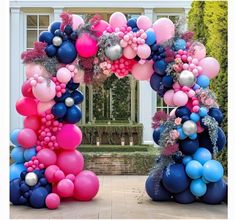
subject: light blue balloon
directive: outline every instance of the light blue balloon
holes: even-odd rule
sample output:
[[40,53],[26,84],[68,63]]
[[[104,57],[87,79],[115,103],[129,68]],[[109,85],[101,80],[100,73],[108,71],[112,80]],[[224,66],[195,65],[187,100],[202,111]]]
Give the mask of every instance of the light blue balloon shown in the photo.
[[154,31],[152,30],[154,29],[149,29],[145,32],[147,35],[147,39],[146,37],[145,43],[149,45],[149,46],[153,45],[156,41],[156,35]]
[[210,182],[208,181],[203,177],[201,178],[204,183],[208,184]]
[[199,162],[195,160],[191,160],[191,161],[187,163],[186,168],[186,172],[188,176],[192,179],[197,179],[201,177],[202,175],[203,170],[203,166]]
[[197,137],[197,133],[195,133],[190,135],[189,136],[189,137],[191,140],[195,140]]
[[209,150],[205,148],[201,147],[200,148],[199,147],[195,153],[194,152],[193,159],[198,161],[199,162],[203,165],[208,161],[212,159],[212,156]]
[[223,167],[220,162],[219,162],[215,160],[210,160],[205,163],[204,162],[203,169],[203,176],[207,181],[212,182],[216,182],[220,180],[223,176],[224,175],[224,171]]
[[202,117],[206,116],[208,112],[208,109],[205,107],[201,107],[199,110],[199,115]]
[[30,161],[32,157],[36,155],[36,149],[34,146],[33,148],[25,149],[24,153],[24,157],[25,161]]
[[182,39],[177,39],[174,43],[174,49],[177,51],[181,49],[184,50],[186,49],[186,41]]
[[179,133],[179,139],[182,140],[186,138],[188,136],[186,135],[185,135],[182,129],[183,128],[178,128],[177,130]]
[[200,76],[199,75],[197,79],[197,83],[200,87],[204,88],[207,88],[209,86],[210,82],[209,78],[205,75],[201,75]]
[[190,156],[184,156],[183,160],[182,161],[184,165],[185,165],[191,161],[192,159],[192,157]]
[[206,192],[207,190],[207,186],[203,181],[202,179],[195,179],[194,181],[193,179],[190,185],[190,190],[192,194],[198,197],[199,197],[203,196]]
[[22,129],[14,129],[10,134],[10,139],[12,143],[13,144],[17,146],[19,146],[19,144],[17,140],[18,135],[21,130]]
[[23,163],[13,163],[10,167],[10,181],[16,178],[20,178],[20,175],[22,171],[26,171],[26,168]]
[[18,147],[14,148],[11,152],[11,156],[12,160],[13,160],[17,163],[21,163],[25,162],[24,155],[24,149],[21,147]]
[[197,122],[200,120],[200,115],[196,113],[193,112],[192,114],[191,112],[190,119],[196,123]]

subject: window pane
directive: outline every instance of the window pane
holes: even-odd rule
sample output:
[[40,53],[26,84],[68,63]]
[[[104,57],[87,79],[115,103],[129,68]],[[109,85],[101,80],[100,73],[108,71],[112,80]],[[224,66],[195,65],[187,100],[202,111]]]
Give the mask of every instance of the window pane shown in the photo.
[[47,28],[49,25],[49,15],[40,15],[39,18],[39,27],[42,28]]
[[177,23],[179,20],[179,16],[175,15],[177,16],[169,16],[169,18],[173,23]]
[[37,16],[35,15],[28,15],[27,18],[27,28],[37,28]]
[[35,30],[28,30],[27,33],[27,48],[33,48],[33,44],[37,39],[37,31]]

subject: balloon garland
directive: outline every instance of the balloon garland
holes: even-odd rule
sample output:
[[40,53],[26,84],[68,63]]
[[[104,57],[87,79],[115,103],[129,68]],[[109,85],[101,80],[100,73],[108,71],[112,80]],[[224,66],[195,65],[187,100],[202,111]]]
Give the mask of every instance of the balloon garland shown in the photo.
[[26,67],[26,80],[22,86],[22,97],[16,102],[16,111],[24,117],[24,129],[16,129],[11,132],[11,141],[14,147],[11,153],[11,159],[15,162],[10,167],[10,201],[15,205],[24,205],[36,208],[44,208],[54,209],[59,206],[61,199],[70,197],[80,201],[88,201],[95,197],[99,188],[99,181],[97,177],[92,171],[84,170],[84,160],[82,154],[75,149],[82,143],[82,132],[76,124],[82,119],[82,112],[78,106],[84,99],[83,95],[78,89],[81,83],[101,83],[114,73],[120,79],[131,73],[137,80],[149,80],[151,86],[164,100],[167,105],[176,107],[169,116],[162,112],[157,112],[153,118],[153,139],[162,149],[161,156],[156,160],[156,164],[146,182],[146,191],[152,199],[157,201],[168,200],[173,196],[176,202],[185,203],[193,202],[197,196],[206,203],[215,204],[224,200],[227,190],[227,184],[222,180],[223,174],[223,166],[211,157],[224,147],[226,140],[223,130],[219,126],[224,118],[216,102],[214,94],[208,89],[211,79],[217,76],[219,72],[219,63],[213,57],[206,57],[206,50],[202,43],[192,41],[193,33],[189,32],[181,33],[175,29],[175,25],[167,18],[162,18],[153,23],[145,15],[127,20],[123,13],[115,12],[111,16],[108,24],[97,15],[86,22],[78,15],[66,13],[61,13],[61,21],[52,22],[48,29],[40,34],[39,41],[34,43],[34,48],[22,53],[22,59]]

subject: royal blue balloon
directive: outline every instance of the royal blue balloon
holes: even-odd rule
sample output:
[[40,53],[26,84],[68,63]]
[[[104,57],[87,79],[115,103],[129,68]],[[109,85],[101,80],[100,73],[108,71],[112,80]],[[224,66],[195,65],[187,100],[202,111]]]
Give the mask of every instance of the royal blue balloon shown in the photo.
[[57,53],[57,59],[62,63],[67,64],[71,63],[76,59],[77,55],[77,53],[74,45],[69,41],[64,41],[60,47],[58,48]]
[[180,143],[180,147],[179,147],[183,154],[188,155],[192,155],[196,152],[199,147],[199,142],[196,138],[196,140],[192,140],[188,138],[186,139],[181,141]]
[[189,110],[190,109],[184,106],[180,106],[182,107],[178,107],[175,112],[176,117],[180,117],[181,119],[182,116],[186,116],[190,117],[191,111]]
[[10,182],[10,202],[14,205],[19,205],[21,204],[19,200],[20,196],[21,196],[20,191],[20,185],[21,179],[19,178],[17,178],[11,181]]
[[184,156],[183,161],[182,161],[184,165],[185,165],[191,161],[192,159],[192,157],[190,156]]
[[209,183],[207,186],[207,190],[205,195],[201,197],[200,196],[200,200],[208,204],[212,204],[212,205],[216,204],[220,204],[221,203],[225,200],[226,200],[227,194],[227,186],[226,182],[222,179],[217,182],[213,183]]
[[201,76],[198,76],[196,84],[197,83],[200,87],[204,88],[207,88],[209,86],[210,82],[209,78],[205,75],[200,75]]
[[198,197],[202,196],[206,193],[207,189],[207,185],[201,180],[203,179],[196,179],[192,180],[192,181],[190,185],[190,190],[193,195]]
[[82,92],[76,90],[77,91],[73,91],[71,94],[71,98],[75,99],[74,100],[74,102],[76,105],[82,103],[84,99],[84,97],[82,93]]
[[11,156],[12,160],[16,162],[17,163],[23,163],[25,162],[24,155],[24,149],[21,147],[15,147],[17,148],[13,148],[13,150],[11,152]]
[[209,150],[205,148],[200,147],[200,149],[199,147],[195,153],[194,152],[193,159],[199,162],[203,165],[204,165],[204,163],[212,159],[212,156]]
[[53,34],[54,34],[56,30],[60,29],[61,23],[62,22],[56,21],[52,23],[51,23],[48,29],[49,29],[49,31]]
[[80,121],[82,117],[82,113],[79,107],[75,105],[72,105],[74,106],[68,108],[65,117],[66,122],[74,124]]
[[156,188],[154,180],[154,176],[151,174],[147,179],[145,183],[145,189],[150,198],[154,201],[169,201],[171,198],[171,193],[166,190],[163,186],[161,182],[160,181],[159,186],[156,190]]
[[145,32],[147,35],[147,39],[146,37],[145,43],[149,45],[149,46],[153,45],[156,41],[156,35],[154,31],[152,30],[154,29],[149,29]]
[[223,114],[219,108],[213,108],[215,107],[211,108],[210,107],[208,114],[210,116],[214,118],[215,118],[215,119],[220,125],[222,123],[223,119]]
[[205,107],[200,107],[199,111],[199,115],[202,117],[205,117],[207,115],[208,111],[209,110]]
[[52,44],[52,39],[53,41],[54,36],[51,32],[47,31],[44,31],[40,33],[39,37],[39,41],[42,42],[46,42],[48,44]]
[[203,169],[203,176],[207,181],[212,182],[216,182],[220,180],[223,176],[224,175],[224,171],[223,167],[220,162],[219,162],[215,160],[210,160],[205,163],[204,162]]
[[68,88],[70,90],[75,90],[79,87],[80,83],[74,83],[73,80],[70,80],[66,86],[66,88]]
[[17,178],[21,178],[20,177],[21,172],[26,170],[26,168],[23,163],[13,163],[10,167],[10,181]]
[[155,91],[158,91],[161,85],[162,81],[162,77],[158,75],[155,73],[153,74],[152,75],[150,79],[150,84],[151,88]]
[[162,126],[159,127],[154,129],[153,134],[153,139],[156,144],[158,144],[158,140],[159,142],[161,132],[164,130],[164,127]]
[[185,169],[184,165],[180,164],[174,164],[169,167],[169,173],[165,172],[167,171],[165,169],[163,174],[162,181],[163,185],[169,192],[174,193],[178,193],[182,192],[188,188],[190,181],[185,171]]
[[186,48],[186,41],[182,39],[177,39],[174,43],[174,50],[178,51],[178,50],[182,49],[180,50],[185,50]]
[[154,63],[154,70],[158,75],[162,76],[166,75],[165,69],[166,70],[168,64],[162,59],[163,60],[159,60]]
[[187,163],[186,168],[187,169],[185,169],[188,176],[192,179],[197,179],[201,177],[202,175],[203,167],[201,163],[195,160],[191,160],[191,161]]
[[50,44],[52,45],[48,45],[45,49],[45,53],[46,51],[47,56],[52,57],[54,57],[55,56],[57,52],[57,49],[54,45]]
[[13,145],[14,143],[15,146],[19,146],[18,140],[17,139],[18,135],[21,130],[22,129],[14,129],[10,134],[10,139]]
[[34,146],[33,148],[25,149],[24,152],[24,157],[25,161],[30,161],[32,157],[36,155],[37,154],[36,149]]
[[197,122],[200,120],[200,115],[196,113],[192,112],[194,113],[191,113],[190,118],[192,121]]
[[173,77],[171,75],[167,75],[163,77],[162,80],[162,84],[167,88],[172,88],[173,82]]
[[194,202],[196,198],[191,192],[188,188],[186,191],[185,189],[185,191],[174,195],[174,198],[177,203],[185,204],[189,204]]
[[67,108],[65,104],[63,103],[57,103],[52,107],[51,111],[53,115],[57,118],[61,118],[64,117],[67,111]]
[[130,18],[127,22],[127,26],[131,27],[132,28],[136,28],[137,26],[137,18]]
[[37,188],[32,191],[32,195],[30,197],[30,205],[34,208],[42,208],[46,207],[45,202],[45,200],[48,194],[48,191],[43,187],[39,187]]
[[70,92],[66,91],[67,92],[63,93],[61,97],[57,97],[57,96],[53,99],[57,102],[64,102],[66,98],[70,97]]

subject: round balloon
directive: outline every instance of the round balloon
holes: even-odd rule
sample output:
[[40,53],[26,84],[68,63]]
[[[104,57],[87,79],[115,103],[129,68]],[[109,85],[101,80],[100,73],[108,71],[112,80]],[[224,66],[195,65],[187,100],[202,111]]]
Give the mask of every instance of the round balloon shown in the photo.
[[202,196],[206,193],[207,189],[207,186],[202,179],[196,179],[192,180],[192,181],[190,185],[190,190],[193,195],[198,197]]
[[194,152],[193,159],[199,162],[203,165],[206,164],[204,163],[212,159],[212,156],[209,150],[205,148],[200,147],[200,149],[199,147],[195,153]]
[[185,191],[174,195],[174,198],[177,203],[185,204],[189,204],[194,202],[196,198],[195,197],[188,188],[186,191],[185,189]]
[[37,141],[37,136],[33,130],[28,128],[26,128],[22,129],[19,133],[19,134],[17,138],[19,144],[24,148],[30,148],[36,145]]
[[201,177],[202,175],[203,168],[201,164],[200,162],[199,164],[199,162],[195,160],[191,160],[191,161],[187,163],[186,168],[186,172],[188,176],[192,179],[197,179]]
[[149,61],[144,64],[140,64],[138,63],[134,65],[131,72],[132,72],[132,75],[136,78],[134,79],[141,80],[149,80],[153,73],[154,72],[152,67],[152,63],[153,62]]
[[27,97],[23,97],[19,99],[16,104],[16,109],[18,113],[24,116],[38,115],[37,114],[37,100],[32,98]]
[[223,167],[220,162],[219,162],[215,160],[210,160],[206,162],[205,162],[203,166],[203,176],[207,181],[212,182],[216,182],[218,181],[223,177],[224,171]]
[[110,16],[109,21],[109,23],[114,30],[116,29],[114,28],[120,28],[127,25],[127,21],[126,17],[123,13],[119,12],[115,12]]
[[58,48],[57,53],[57,58],[59,61],[60,62],[64,64],[69,64],[73,62],[76,58],[77,57],[77,53],[76,49],[73,44],[69,41],[64,41],[60,47]]
[[199,66],[201,66],[203,70],[203,75],[209,76],[207,77],[210,79],[215,78],[218,74],[220,69],[220,65],[218,61],[215,58],[211,57],[206,57],[202,59],[201,59],[199,63]]

